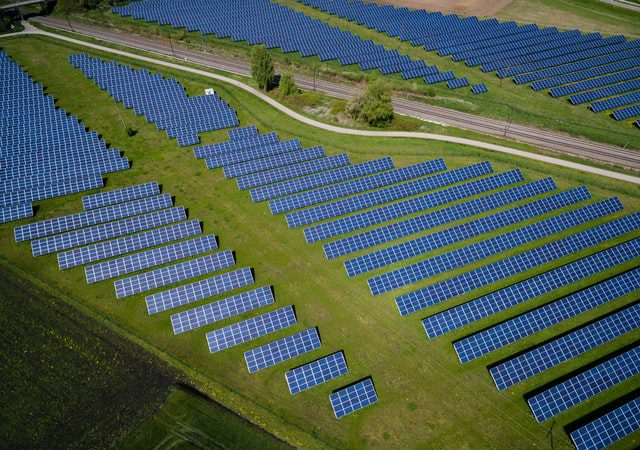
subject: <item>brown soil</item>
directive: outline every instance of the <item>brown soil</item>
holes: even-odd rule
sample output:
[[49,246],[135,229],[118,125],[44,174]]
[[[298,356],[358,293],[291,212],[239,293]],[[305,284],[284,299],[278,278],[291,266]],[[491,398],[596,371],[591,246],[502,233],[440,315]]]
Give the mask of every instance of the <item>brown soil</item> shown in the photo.
[[375,0],[374,2],[380,4],[392,4],[399,7],[407,7],[411,9],[425,9],[431,11],[439,11],[466,15],[489,16],[495,14],[514,0]]

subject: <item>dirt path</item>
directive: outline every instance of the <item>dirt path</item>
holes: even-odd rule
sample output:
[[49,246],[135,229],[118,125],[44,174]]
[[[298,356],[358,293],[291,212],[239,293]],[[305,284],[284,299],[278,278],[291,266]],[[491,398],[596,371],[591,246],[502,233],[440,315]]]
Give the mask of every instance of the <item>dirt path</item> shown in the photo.
[[375,0],[375,3],[384,4],[391,4],[400,7],[407,7],[413,9],[425,9],[431,11],[439,11],[466,15],[489,16],[495,14],[514,0]]

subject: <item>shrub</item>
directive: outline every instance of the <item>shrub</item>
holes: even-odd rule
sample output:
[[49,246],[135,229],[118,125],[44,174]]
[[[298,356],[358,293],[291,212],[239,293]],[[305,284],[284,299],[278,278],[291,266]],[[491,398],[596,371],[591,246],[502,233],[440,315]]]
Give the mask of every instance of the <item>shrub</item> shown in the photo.
[[370,126],[377,127],[383,127],[389,124],[394,116],[390,90],[381,80],[375,80],[368,85],[364,93],[350,102],[347,106],[346,111],[351,117]]
[[266,49],[264,45],[261,45],[253,47],[251,57],[251,75],[257,83],[259,88],[263,90],[269,90],[273,83],[275,75],[274,65],[271,56]]
[[287,72],[282,75],[280,79],[279,88],[279,95],[283,98],[287,97],[298,92],[298,88],[293,78],[292,74]]

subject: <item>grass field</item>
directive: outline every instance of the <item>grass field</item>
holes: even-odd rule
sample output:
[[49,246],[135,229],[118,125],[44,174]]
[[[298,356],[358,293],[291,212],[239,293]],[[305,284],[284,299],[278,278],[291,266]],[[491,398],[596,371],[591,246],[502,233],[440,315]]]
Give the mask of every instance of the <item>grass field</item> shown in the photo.
[[[4,39],[2,45],[36,80],[42,81],[61,107],[83,119],[84,124],[134,161],[131,170],[107,176],[109,189],[155,180],[189,210],[190,218],[202,219],[205,232],[218,234],[222,249],[235,249],[239,267],[253,266],[258,284],[274,284],[278,307],[294,303],[300,324],[295,330],[318,325],[324,347],[294,361],[294,366],[343,348],[351,374],[294,397],[289,394],[283,377],[287,364],[252,375],[247,374],[241,353],[254,345],[248,344],[214,355],[208,353],[202,330],[173,337],[167,313],[148,318],[141,295],[124,301],[115,300],[111,283],[86,286],[81,268],[59,273],[53,255],[32,259],[28,244],[17,245],[11,240],[13,224],[0,226],[1,254],[10,263],[73,298],[132,335],[148,349],[185,372],[192,384],[220,403],[291,444],[305,448],[524,448],[540,447],[571,448],[564,427],[634,389],[632,380],[561,416],[552,424],[538,425],[532,417],[522,397],[531,390],[635,340],[638,334],[628,335],[500,395],[486,372],[486,365],[635,300],[633,295],[590,313],[468,365],[460,366],[450,342],[487,325],[487,321],[437,340],[427,341],[417,315],[401,319],[392,300],[400,291],[374,299],[369,294],[363,277],[347,280],[340,261],[327,262],[318,245],[305,245],[301,231],[288,229],[281,217],[272,217],[265,204],[254,206],[232,181],[224,180],[220,171],[207,171],[188,149],[181,149],[143,119],[122,108],[66,61],[68,55],[84,50],[37,37]],[[630,212],[640,209],[640,187],[491,152],[442,143],[340,136],[293,122],[245,92],[198,77],[162,70],[166,76],[176,76],[192,95],[211,85],[237,110],[242,125],[257,124],[262,132],[277,131],[282,139],[299,137],[305,146],[324,145],[329,154],[348,152],[354,163],[392,154],[398,167],[442,156],[451,169],[490,158],[497,172],[520,166],[528,181],[552,175],[562,189],[586,183],[597,200],[617,194]],[[326,399],[332,390],[368,375],[373,376],[381,402],[359,413],[336,422]],[[37,220],[80,211],[80,195],[42,202]],[[498,321],[563,294],[564,290],[541,298],[494,318]],[[203,143],[225,140],[225,132],[203,134]],[[139,130],[135,137],[127,137],[121,120]],[[258,345],[290,333],[285,330],[253,344]],[[637,436],[620,443],[617,449],[637,443]],[[168,430],[174,426],[159,420],[152,426]],[[510,278],[489,290],[515,282]],[[573,260],[595,249],[562,260]],[[114,57],[91,52],[110,61]],[[531,246],[507,252],[511,255]],[[637,260],[617,272],[638,264]],[[470,267],[446,274],[452,276]],[[526,276],[549,269],[544,267]],[[594,276],[586,284],[599,280]]]
[[564,29],[577,28],[584,31],[597,32],[611,35],[622,34],[636,39],[640,37],[640,12],[613,6],[597,0],[515,0],[495,15],[500,19],[522,22],[536,23],[546,26],[554,26]]
[[[426,51],[421,47],[413,47],[408,43],[401,43],[396,39],[336,17],[331,16],[292,0],[279,0],[280,3],[353,33],[382,45],[389,49],[398,49],[402,53],[438,66],[442,70],[454,70],[458,77],[466,76],[472,84],[485,83],[489,88],[489,93],[478,96],[473,94],[467,89],[450,90],[444,84],[426,85],[420,80],[402,80],[399,74],[383,77],[402,96],[440,106],[471,113],[563,132],[576,136],[583,136],[593,140],[640,149],[640,134],[630,121],[616,122],[605,114],[594,114],[585,106],[573,107],[565,99],[555,99],[541,92],[535,92],[528,87],[515,85],[511,80],[501,80],[492,73],[484,73],[478,70]],[[91,19],[132,32],[138,32],[163,39],[170,35],[176,42],[188,43],[201,47],[205,42],[211,52],[248,58],[250,47],[244,42],[234,43],[227,39],[218,39],[210,35],[204,37],[199,33],[188,33],[184,30],[173,30],[169,27],[130,19],[103,12],[95,12],[87,16]],[[279,50],[270,50],[279,68],[311,74],[313,64],[320,64],[320,77],[359,84],[365,79],[382,77],[377,70],[363,72],[356,66],[341,66],[335,61],[320,63],[317,58],[303,58],[297,53],[284,54]]]

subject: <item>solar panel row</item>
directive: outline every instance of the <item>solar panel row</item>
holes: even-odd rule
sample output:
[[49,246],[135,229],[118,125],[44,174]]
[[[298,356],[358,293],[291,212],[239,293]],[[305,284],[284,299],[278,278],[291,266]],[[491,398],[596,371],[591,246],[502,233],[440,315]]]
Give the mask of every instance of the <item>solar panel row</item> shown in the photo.
[[85,210],[89,210],[126,202],[146,197],[148,197],[160,194],[160,188],[157,182],[150,182],[139,185],[131,186],[123,188],[82,197],[82,203]]
[[362,381],[337,391],[330,395],[330,401],[336,418],[340,418],[357,411],[378,401],[378,398],[372,380],[369,378]]
[[247,351],[244,355],[248,371],[253,373],[311,351],[321,346],[320,338],[316,328],[311,328],[306,330],[286,337],[254,349]]
[[325,382],[348,373],[348,369],[343,352],[340,351],[288,371],[284,374],[291,394],[293,395],[311,388]]
[[257,173],[268,170],[284,167],[288,165],[320,158],[325,156],[325,152],[322,146],[318,146],[305,149],[299,149],[299,144],[293,143],[294,148],[290,151],[284,153],[279,152],[272,156],[261,157],[258,159],[252,159],[230,165],[224,167],[223,171],[226,178],[239,177]]

